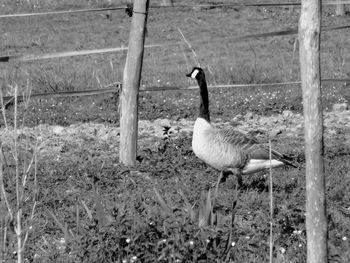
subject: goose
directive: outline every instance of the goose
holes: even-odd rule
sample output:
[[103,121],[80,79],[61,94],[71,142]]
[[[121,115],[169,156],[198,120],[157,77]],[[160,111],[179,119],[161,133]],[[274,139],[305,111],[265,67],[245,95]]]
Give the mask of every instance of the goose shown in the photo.
[[192,147],[193,151],[197,157],[208,165],[220,171],[222,176],[226,176],[230,174],[236,175],[238,180],[238,184],[242,185],[242,175],[250,174],[271,168],[275,168],[287,165],[297,168],[297,166],[290,162],[291,158],[275,150],[271,150],[271,162],[269,156],[270,156],[269,147],[259,143],[253,138],[235,130],[231,127],[220,129],[213,127],[210,121],[208,92],[205,74],[202,68],[194,67],[190,73],[185,76],[197,80],[200,93],[199,115],[194,124],[192,142]]

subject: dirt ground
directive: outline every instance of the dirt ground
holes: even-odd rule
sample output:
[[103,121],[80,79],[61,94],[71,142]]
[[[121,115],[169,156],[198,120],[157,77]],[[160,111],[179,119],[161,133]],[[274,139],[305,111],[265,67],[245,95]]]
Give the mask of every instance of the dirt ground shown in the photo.
[[[118,160],[120,128],[115,125],[89,122],[90,123],[79,123],[68,126],[50,125],[42,124],[32,128],[23,128],[16,132],[24,137],[29,137],[38,144],[38,153],[40,158],[60,158],[62,149],[70,145],[79,145],[83,143],[91,143],[91,148],[99,148],[99,144],[109,146],[105,155],[111,155],[116,156],[116,161]],[[304,130],[302,115],[286,110],[282,114],[266,117],[251,113],[236,116],[228,122],[224,122],[219,119],[213,119],[213,124],[218,127],[232,126],[237,130],[247,134],[252,134],[262,141],[266,142],[270,139],[275,140],[286,137],[297,138],[302,139]],[[139,142],[138,140],[139,149],[157,147],[157,143],[169,136],[175,139],[180,134],[190,137],[192,133],[194,122],[187,119],[174,120],[166,119],[157,119],[152,121],[144,120],[139,120]],[[343,145],[350,145],[350,110],[343,110],[339,111],[324,112],[325,140],[335,140],[343,141]],[[13,138],[13,129],[1,129],[0,133],[3,143]],[[167,134],[164,134],[164,127],[169,127]]]

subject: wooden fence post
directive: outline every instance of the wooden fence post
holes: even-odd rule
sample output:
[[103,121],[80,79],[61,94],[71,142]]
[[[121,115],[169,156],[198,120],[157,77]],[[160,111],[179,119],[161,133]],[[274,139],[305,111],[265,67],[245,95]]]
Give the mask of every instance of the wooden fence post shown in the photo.
[[320,32],[321,10],[321,0],[302,0],[301,11],[301,15],[299,25],[300,61],[303,97],[305,136],[306,176],[306,219],[307,241],[307,263],[327,263],[327,240],[328,236],[327,227],[325,189],[325,181],[323,155],[323,131],[321,95],[320,56]]
[[120,145],[119,154],[120,162],[126,165],[134,165],[136,161],[138,123],[138,97],[141,75],[146,25],[149,0],[134,0],[133,5],[133,14],[129,38],[128,51],[123,76],[123,84],[120,99]]
[[[110,20],[114,19],[112,17],[112,12],[109,10],[106,15],[106,17]],[[112,0],[108,0],[108,7],[111,7],[112,5]]]

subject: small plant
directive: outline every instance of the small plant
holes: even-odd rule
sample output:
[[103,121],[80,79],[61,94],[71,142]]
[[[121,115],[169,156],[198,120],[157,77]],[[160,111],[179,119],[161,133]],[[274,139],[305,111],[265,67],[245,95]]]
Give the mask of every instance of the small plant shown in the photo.
[[181,208],[173,208],[169,206],[160,194],[156,188],[154,188],[155,197],[158,203],[161,207],[163,212],[170,216],[175,216],[175,211],[182,210],[186,212],[188,216],[192,221],[194,223],[200,227],[214,226],[218,226],[218,214],[213,212],[213,208],[211,195],[211,191],[209,189],[207,192],[203,191],[200,199],[197,206],[195,202],[195,204],[191,205],[187,198],[180,189],[179,193],[182,197],[184,201],[184,206]]
[[[184,202],[183,208],[173,208],[167,204],[156,188],[154,188],[155,197],[162,209],[167,215],[174,218],[178,217],[178,210],[184,211],[186,216],[190,218],[191,222],[198,226],[201,234],[201,238],[207,250],[213,249],[217,250],[218,256],[223,260],[228,260],[231,255],[231,248],[236,244],[232,240],[232,232],[234,225],[234,216],[236,211],[237,199],[237,188],[235,192],[235,198],[232,204],[231,217],[231,223],[229,227],[229,233],[225,242],[220,232],[221,232],[222,222],[218,213],[214,211],[214,201],[216,197],[212,199],[210,189],[207,191],[203,191],[199,200],[199,201],[191,205],[187,198],[181,190],[182,187],[178,187],[178,191]],[[214,232],[207,232],[208,229],[212,229]],[[220,181],[220,177],[217,184],[217,188]]]

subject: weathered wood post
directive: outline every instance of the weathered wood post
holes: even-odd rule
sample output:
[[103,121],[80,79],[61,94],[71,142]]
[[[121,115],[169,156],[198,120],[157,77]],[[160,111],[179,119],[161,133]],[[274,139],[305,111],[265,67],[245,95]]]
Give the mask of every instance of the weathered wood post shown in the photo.
[[307,241],[307,263],[323,263],[327,262],[327,240],[328,236],[327,227],[325,189],[325,181],[323,155],[323,127],[322,116],[321,93],[320,58],[320,32],[321,10],[321,0],[302,0],[301,4],[301,15],[299,23],[300,61],[301,73],[301,77],[303,97],[305,135],[306,176],[306,219]]
[[135,165],[136,160],[138,125],[138,93],[140,84],[145,36],[149,0],[134,0],[133,5],[133,16],[131,24],[131,28],[129,38],[128,51],[123,76],[123,84],[120,99],[120,142],[119,157],[121,162],[126,165]]
[[[114,19],[112,17],[112,12],[109,10],[107,13],[106,17],[110,20]],[[112,0],[108,0],[108,7],[111,7],[112,5]]]

